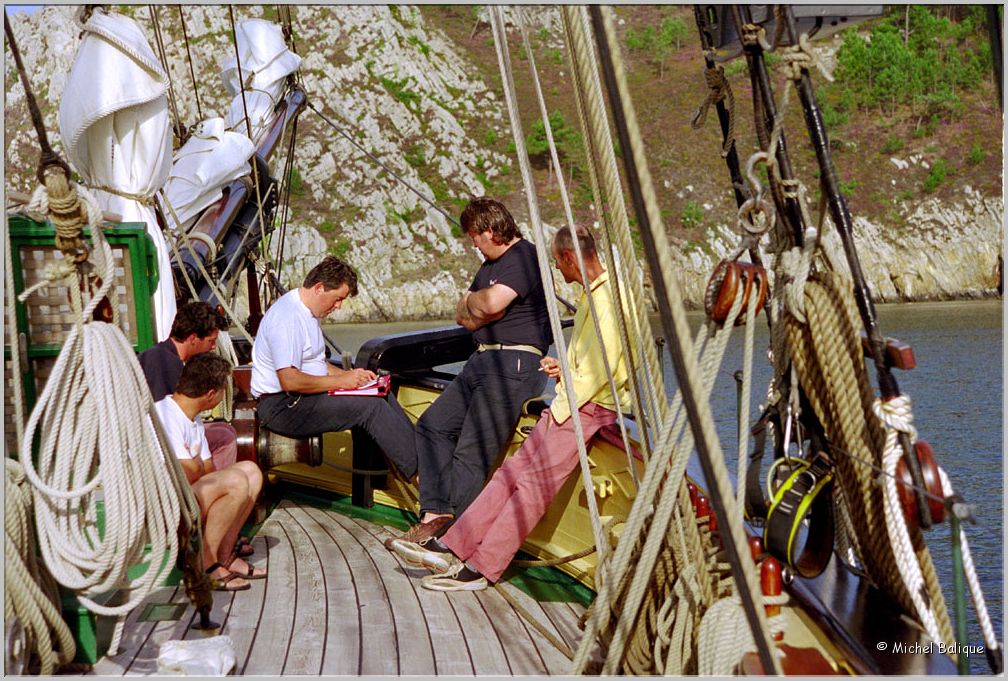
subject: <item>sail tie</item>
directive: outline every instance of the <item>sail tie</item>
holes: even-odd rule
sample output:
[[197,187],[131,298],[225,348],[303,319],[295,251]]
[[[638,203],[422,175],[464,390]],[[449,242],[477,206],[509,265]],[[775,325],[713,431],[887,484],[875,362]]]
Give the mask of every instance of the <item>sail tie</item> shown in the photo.
[[705,69],[704,76],[708,91],[704,100],[694,113],[691,119],[691,128],[696,129],[703,127],[710,106],[715,104],[727,99],[728,121],[728,130],[724,137],[722,148],[722,157],[727,156],[735,141],[735,101],[733,92],[721,65],[717,64]]

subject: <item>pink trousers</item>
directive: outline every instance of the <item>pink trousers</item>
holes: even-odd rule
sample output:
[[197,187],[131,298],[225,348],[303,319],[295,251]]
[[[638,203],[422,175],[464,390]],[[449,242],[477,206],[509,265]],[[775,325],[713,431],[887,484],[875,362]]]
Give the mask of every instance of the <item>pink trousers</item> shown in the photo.
[[[459,558],[468,562],[492,582],[497,582],[524,540],[540,520],[556,493],[579,464],[577,441],[571,418],[558,425],[547,409],[519,450],[502,464],[475,500],[442,537],[441,541]],[[616,413],[589,401],[579,410],[586,444],[599,430],[616,423]]]
[[225,422],[206,422],[204,426],[205,434],[214,464],[215,470],[221,470],[235,463],[237,459],[237,433],[231,425]]

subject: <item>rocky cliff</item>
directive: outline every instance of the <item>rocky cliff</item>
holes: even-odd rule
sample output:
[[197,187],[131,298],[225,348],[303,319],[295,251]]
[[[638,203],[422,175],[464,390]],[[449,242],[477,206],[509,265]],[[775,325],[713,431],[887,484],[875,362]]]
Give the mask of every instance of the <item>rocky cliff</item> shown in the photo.
[[[295,46],[304,59],[301,75],[310,102],[383,163],[454,216],[469,196],[483,195],[498,179],[516,172],[512,159],[491,141],[511,138],[498,83],[485,81],[462,47],[417,8],[376,6],[334,7],[295,7]],[[466,288],[480,259],[468,240],[446,219],[354,147],[310,109],[300,119],[282,280],[295,285],[311,265],[326,253],[338,253],[360,269],[362,294],[345,306],[338,320],[377,321],[451,317],[459,292]],[[862,265],[878,302],[994,296],[1004,231],[1002,196],[987,196],[971,186],[968,177],[956,177],[957,189],[950,198],[902,201],[884,217],[855,217],[855,231]],[[165,57],[182,121],[191,124],[202,116],[222,115],[226,100],[219,78],[220,62],[233,54],[230,19],[226,6],[188,5],[183,8],[189,42],[182,40],[179,6],[161,6],[156,13],[165,34]],[[32,15],[13,15],[12,26],[55,148],[60,149],[55,113],[79,37],[75,7],[49,6]],[[9,190],[30,191],[38,152],[12,58],[8,58],[6,81],[6,185]],[[679,276],[687,302],[698,307],[711,270],[722,255],[732,250],[739,239],[730,214],[708,225],[701,247],[677,239]],[[534,29],[552,50],[562,47],[556,9],[531,11]],[[149,8],[124,8],[147,32],[155,46]],[[521,221],[527,213],[521,190],[504,197]],[[235,15],[276,18],[260,7],[237,6]],[[827,228],[826,246],[840,254],[836,232]],[[892,173],[904,172],[910,159],[893,158]],[[481,24],[475,11],[471,19],[474,34]],[[195,88],[190,76],[190,61],[196,74]]]

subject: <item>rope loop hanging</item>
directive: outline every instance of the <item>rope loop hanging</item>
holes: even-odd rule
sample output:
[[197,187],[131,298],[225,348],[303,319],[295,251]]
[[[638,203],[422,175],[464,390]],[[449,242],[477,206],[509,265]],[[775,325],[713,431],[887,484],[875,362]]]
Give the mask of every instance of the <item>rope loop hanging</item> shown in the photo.
[[694,113],[691,119],[691,128],[700,129],[705,123],[709,107],[727,99],[728,109],[728,131],[724,137],[722,148],[722,157],[727,156],[735,141],[734,127],[736,118],[734,94],[728,81],[725,76],[724,68],[719,63],[705,69],[704,74],[705,82],[708,88],[708,92],[704,100]]

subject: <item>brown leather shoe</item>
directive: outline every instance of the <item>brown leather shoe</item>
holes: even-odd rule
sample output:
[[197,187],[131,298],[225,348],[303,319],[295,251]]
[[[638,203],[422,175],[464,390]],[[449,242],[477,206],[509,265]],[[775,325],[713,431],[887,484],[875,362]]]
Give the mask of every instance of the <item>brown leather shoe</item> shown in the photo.
[[385,547],[390,550],[394,550],[391,544],[394,540],[398,539],[422,545],[432,537],[439,537],[447,531],[455,519],[450,516],[441,516],[425,523],[420,523],[409,528],[406,532],[399,536],[394,536],[387,538],[384,542]]

